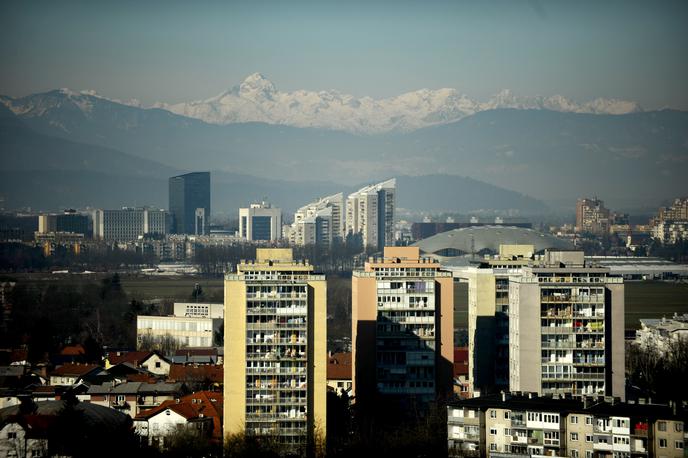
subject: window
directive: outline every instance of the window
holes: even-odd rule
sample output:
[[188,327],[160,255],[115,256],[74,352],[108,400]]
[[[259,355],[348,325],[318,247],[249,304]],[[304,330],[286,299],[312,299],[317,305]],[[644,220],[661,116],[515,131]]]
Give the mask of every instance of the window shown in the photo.
[[665,421],[660,421],[658,422],[657,423],[657,428],[659,431],[663,431],[663,432],[667,430],[666,423]]
[[574,432],[570,433],[571,441],[577,441],[579,440],[578,433]]
[[17,437],[17,433],[15,432],[8,432],[7,435],[7,439],[16,439]]
[[507,420],[510,418],[510,413],[509,411],[505,411],[504,414],[504,419]]
[[504,428],[504,435],[506,436],[510,436],[511,434],[511,432],[509,428]]
[[683,423],[681,422],[675,422],[674,424],[676,433],[677,432],[682,432],[683,430]]
[[579,451],[575,449],[572,449],[570,454],[571,458],[579,458]]
[[586,458],[593,458],[593,451],[587,450],[586,453]]
[[675,448],[678,449],[683,449],[684,447],[683,441],[675,441]]
[[589,434],[586,434],[586,439],[585,437],[586,442],[591,443],[593,442],[593,435]]
[[492,409],[490,411],[490,418],[497,418],[497,414],[496,410]]
[[490,446],[490,450],[493,451],[497,451],[497,444],[493,443],[491,443]]
[[574,424],[578,424],[578,416],[574,415],[572,416],[571,417],[571,423]]
[[161,362],[157,361],[156,363],[155,361],[155,368],[160,368],[161,366]]
[[588,425],[592,425],[593,421],[592,417],[588,416],[587,416],[585,420],[585,424]]
[[495,436],[497,435],[497,428],[490,428],[490,435]]
[[659,439],[659,447],[662,448],[666,448],[667,446],[667,440],[665,439]]

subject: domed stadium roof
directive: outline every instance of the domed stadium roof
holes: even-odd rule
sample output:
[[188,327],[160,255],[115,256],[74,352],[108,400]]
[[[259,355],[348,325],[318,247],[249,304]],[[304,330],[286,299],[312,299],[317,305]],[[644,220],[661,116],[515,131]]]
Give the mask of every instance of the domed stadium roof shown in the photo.
[[417,242],[413,245],[420,247],[421,251],[427,254],[435,254],[439,256],[458,256],[465,254],[488,252],[495,253],[499,251],[499,246],[503,244],[518,244],[533,245],[536,253],[548,249],[572,249],[573,245],[568,241],[531,229],[507,226],[474,226],[465,228],[460,228],[437,234]]

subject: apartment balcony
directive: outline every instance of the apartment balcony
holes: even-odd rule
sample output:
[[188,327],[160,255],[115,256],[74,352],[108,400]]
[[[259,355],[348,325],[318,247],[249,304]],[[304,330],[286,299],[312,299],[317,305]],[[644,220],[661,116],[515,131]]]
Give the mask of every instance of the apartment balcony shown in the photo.
[[541,334],[557,334],[561,335],[566,334],[572,334],[574,328],[571,326],[546,326],[541,328]]
[[597,367],[604,366],[605,364],[605,359],[603,358],[590,358],[586,359],[574,359],[573,364],[575,365],[589,367]]
[[298,330],[307,331],[307,323],[280,323],[272,321],[271,322],[249,323],[246,324],[246,329],[249,330],[293,330]]
[[576,347],[576,342],[571,340],[572,341],[563,341],[551,342],[549,341],[545,342],[541,342],[541,347],[543,350],[548,349],[572,349]]

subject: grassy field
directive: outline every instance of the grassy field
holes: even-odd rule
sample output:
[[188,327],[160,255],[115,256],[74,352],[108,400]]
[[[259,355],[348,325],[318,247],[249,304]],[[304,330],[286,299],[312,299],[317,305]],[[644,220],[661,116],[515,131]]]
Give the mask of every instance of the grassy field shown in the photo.
[[[688,313],[688,284],[657,282],[628,282],[625,286],[626,328],[630,329],[639,328],[639,318],[659,318],[663,316],[670,316],[674,313]],[[161,299],[171,301],[185,301],[190,299],[195,283],[200,283],[206,300],[210,302],[223,302],[223,279],[200,279],[193,277],[161,277],[129,276],[123,275],[121,279],[124,289],[131,298],[142,300]],[[22,282],[31,284],[62,283],[78,284],[89,281],[98,282],[104,278],[104,274],[80,275],[19,274],[11,276]],[[465,306],[459,308],[457,327],[465,327],[467,322],[467,311]]]
[[626,329],[640,328],[639,318],[660,318],[664,316],[671,316],[675,312],[679,314],[688,313],[688,284],[657,282],[628,282],[625,286],[625,307]]

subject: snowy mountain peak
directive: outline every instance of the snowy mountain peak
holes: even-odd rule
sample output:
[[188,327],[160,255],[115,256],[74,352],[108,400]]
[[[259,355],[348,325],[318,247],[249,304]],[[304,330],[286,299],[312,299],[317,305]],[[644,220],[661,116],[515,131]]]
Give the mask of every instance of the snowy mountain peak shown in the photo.
[[277,92],[274,84],[260,73],[253,73],[244,79],[239,86],[239,95],[252,98],[259,97],[263,97],[270,98],[273,93]]
[[172,105],[163,103],[154,105],[181,115],[199,119],[209,123],[222,124],[245,122],[261,122],[299,127],[312,127],[339,130],[360,134],[370,134],[394,131],[409,131],[432,125],[453,122],[481,111],[504,108],[525,109],[542,109],[567,112],[602,114],[620,114],[639,111],[640,107],[634,102],[611,99],[600,99],[580,104],[560,95],[548,96],[520,96],[508,89],[501,90],[485,102],[479,102],[453,88],[421,89],[385,99],[360,98],[333,90],[323,91],[298,90],[293,92],[279,92],[271,80],[260,73],[253,73],[232,89],[209,99]]

